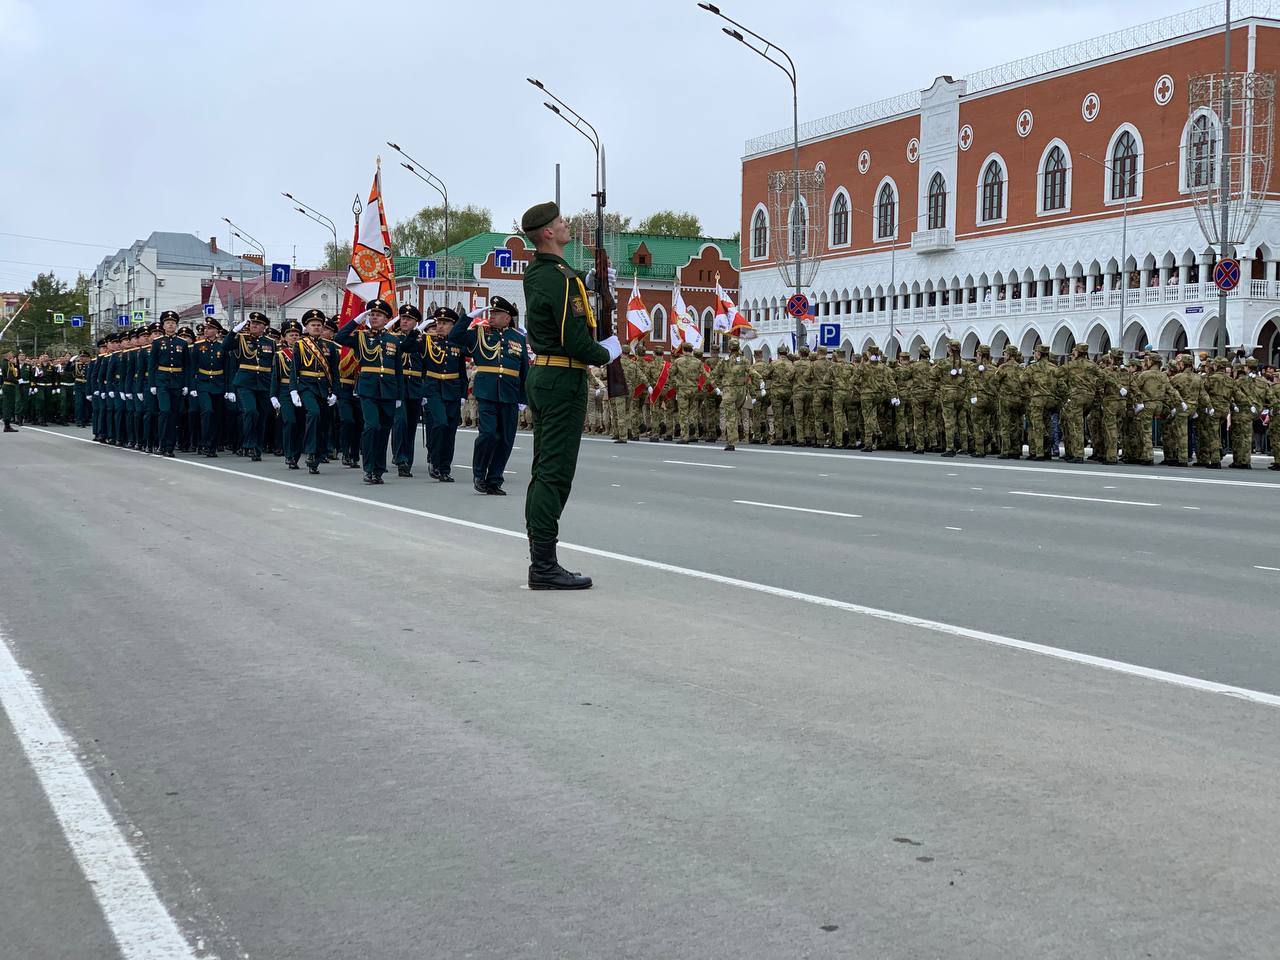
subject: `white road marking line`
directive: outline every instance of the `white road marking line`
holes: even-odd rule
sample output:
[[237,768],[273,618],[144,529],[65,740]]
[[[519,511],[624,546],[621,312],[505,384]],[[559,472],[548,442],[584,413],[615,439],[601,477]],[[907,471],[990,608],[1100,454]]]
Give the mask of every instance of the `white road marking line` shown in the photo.
[[1105,490],[1113,490],[1118,488],[1114,485],[1104,485],[1103,488]]
[[159,898],[133,850],[118,827],[78,759],[79,748],[52,717],[37,687],[21,668],[8,645],[7,638],[0,633],[0,701],[28,761],[36,775],[74,855],[96,899],[124,960],[194,960],[196,955]]
[[1199,511],[1201,508],[1197,506],[1189,506],[1183,505],[1182,509]]
[[[880,620],[1046,656],[1065,661],[1205,692],[1229,696],[1280,709],[1280,695],[1240,687],[992,633],[775,586],[601,549],[560,541],[561,548],[593,556],[762,594],[861,615]],[[507,529],[291,481],[251,474],[197,460],[156,458],[156,466],[177,465],[227,474],[245,479],[307,492],[523,541],[527,539],[527,531]],[[40,428],[27,427],[31,431],[98,446],[92,439]]]
[[731,465],[706,463],[704,462],[682,461],[678,460],[663,460],[662,462],[667,464],[690,465],[723,469],[734,469],[735,467]]
[[1070,469],[1036,465],[942,462],[925,458],[908,458],[860,454],[848,454],[818,451],[775,449],[765,447],[743,446],[738,451],[747,454],[827,458],[858,464],[893,463],[927,467],[959,467],[965,469],[1025,472],[1043,474],[1060,474],[1076,477],[1095,477],[1107,479],[1124,479],[1170,483],[1221,485],[1263,489],[1280,492],[1280,483],[1198,477],[1127,473],[1115,471]]
[[944,528],[951,531],[962,532],[962,528],[953,526],[948,526]]
[[1152,507],[1160,507],[1160,503],[1123,500],[1054,494],[1038,492],[1022,491],[1009,491],[1009,495],[1014,495],[1045,498],[1124,505],[1130,505]]
[[972,491],[981,491],[984,489],[981,487],[970,487],[971,492]]
[[1280,568],[1276,567],[1258,565],[1254,565],[1255,569],[1272,572],[1280,572]]
[[783,510],[809,513],[848,518],[861,518],[861,515],[849,513],[825,510],[746,500],[733,500],[735,504],[749,505]]

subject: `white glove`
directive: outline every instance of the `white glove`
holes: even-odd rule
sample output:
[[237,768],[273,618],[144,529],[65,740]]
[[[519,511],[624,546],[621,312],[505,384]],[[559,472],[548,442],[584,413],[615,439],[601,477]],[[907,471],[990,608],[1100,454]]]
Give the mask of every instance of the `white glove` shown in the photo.
[[761,398],[765,397],[767,393],[765,384],[761,382],[759,391]]
[[1251,405],[1249,409],[1251,413],[1255,414],[1257,413],[1257,409],[1256,405]]
[[278,412],[281,408],[281,404],[278,397],[273,396],[269,398],[271,406]]
[[294,407],[302,407],[302,402],[299,393],[295,390],[290,390],[290,399]]
[[1261,415],[1269,417],[1272,411],[1268,408],[1264,408]]
[[1184,411],[1188,410],[1187,409],[1187,405],[1185,402],[1181,402],[1181,409]]
[[489,312],[490,307],[486,305],[475,308],[467,313],[467,317],[473,320],[482,316]]
[[1232,412],[1238,413],[1239,409],[1238,405],[1232,404],[1231,408]]
[[[327,405],[331,407],[336,406],[338,399],[335,394],[330,394],[327,398]],[[425,406],[425,399],[424,404]]]
[[157,387],[153,386],[149,388],[149,390],[150,394],[154,396],[157,395]]
[[954,377],[959,375],[960,370],[956,368],[950,368],[950,376]]
[[233,332],[238,333],[245,327],[248,321],[247,318],[242,320],[233,328]]
[[425,319],[415,325],[414,329],[421,333],[424,331],[429,321]]
[[[427,398],[423,397],[420,402],[422,408],[425,409],[429,406],[429,402]],[[332,402],[330,404],[331,406],[336,404],[337,400],[336,396],[331,398]]]
[[224,398],[228,401],[234,403],[236,402],[236,394],[233,392],[228,392],[224,394]]
[[1213,407],[1209,407],[1206,411],[1208,415],[1213,416],[1216,412],[1214,408]]
[[108,391],[108,397],[111,398],[115,398],[115,391]]
[[194,392],[194,390],[189,391],[188,387],[183,387],[181,392],[183,397],[188,396],[189,392]]
[[18,382],[19,385],[24,385],[29,384],[27,383],[29,382],[24,379],[19,379]]
[[605,347],[608,352],[608,363],[620,357],[622,350],[618,337],[615,335],[599,342],[601,346]]
[[1126,387],[1121,387],[1118,394],[1122,397],[1126,397],[1128,395],[1128,391]]
[[984,372],[985,370],[985,365],[983,364],[979,364],[976,369],[980,372]]
[[1140,412],[1145,409],[1145,404],[1141,402],[1136,403],[1134,408],[1136,412]]
[[34,387],[32,387],[29,391],[29,396],[33,396],[37,394],[38,390]]
[[527,408],[527,404],[518,404],[518,412],[524,412]]
[[402,401],[396,399],[395,404],[395,409],[399,409],[402,405]]
[[[593,291],[597,289],[595,284],[596,278],[596,272],[593,267],[588,273],[584,282],[587,287]],[[610,289],[616,285],[617,271],[611,264],[607,269],[607,278]]]
[[652,396],[654,391],[652,386],[647,386],[646,388],[648,396]]
[[976,405],[978,402],[978,397],[976,396],[971,396],[970,401],[971,405]]
[[899,397],[893,397],[890,402],[892,406],[896,407],[900,405],[901,402]]
[[719,388],[715,388],[714,391],[715,395],[718,397],[722,396],[722,392]]
[[594,395],[597,398],[602,398],[605,392],[603,388],[596,388]]

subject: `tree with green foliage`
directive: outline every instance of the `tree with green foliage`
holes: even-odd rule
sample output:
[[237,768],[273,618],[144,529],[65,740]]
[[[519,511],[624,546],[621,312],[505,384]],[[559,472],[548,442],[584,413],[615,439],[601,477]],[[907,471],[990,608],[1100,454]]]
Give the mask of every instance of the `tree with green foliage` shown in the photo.
[[695,214],[685,211],[660,210],[641,221],[637,228],[637,232],[655,235],[677,237],[702,237],[702,226],[700,220]]
[[[92,335],[88,320],[88,300],[89,278],[80,273],[74,286],[69,285],[52,273],[40,273],[24,293],[24,300],[30,298],[26,307],[8,329],[0,343],[0,349],[14,349],[23,350],[30,354],[42,351],[61,353],[64,349],[77,351],[90,343]],[[87,317],[85,325],[77,328],[71,326],[71,316],[77,314]],[[61,325],[54,322],[54,314],[63,314],[64,321]],[[1,328],[9,321],[0,321]]]
[[351,261],[352,249],[351,243],[345,241],[339,245],[335,245],[333,241],[327,241],[324,246],[324,258],[321,269],[346,273]]
[[447,238],[445,234],[443,206],[424,207],[413,216],[394,225],[391,230],[392,248],[395,256],[426,258],[475,235],[492,230],[492,213],[487,209],[469,204],[461,209],[450,207]]
[[[595,210],[591,208],[585,208],[567,218],[571,229],[573,238],[590,243],[594,235],[595,219]],[[606,211],[604,218],[604,230],[606,234],[614,234],[628,232],[631,228],[631,218],[618,213]]]

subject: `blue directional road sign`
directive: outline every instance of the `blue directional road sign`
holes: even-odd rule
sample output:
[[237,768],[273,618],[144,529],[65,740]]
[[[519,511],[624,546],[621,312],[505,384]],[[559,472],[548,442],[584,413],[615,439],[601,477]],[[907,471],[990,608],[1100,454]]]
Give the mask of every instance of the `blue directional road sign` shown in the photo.
[[127,327],[130,322],[130,316],[127,314],[122,314],[117,316],[117,325],[121,327]]
[[271,282],[289,284],[291,275],[291,266],[288,264],[274,263],[271,266]]
[[427,259],[420,259],[418,262],[418,279],[434,279],[436,275],[436,261]]
[[70,319],[71,325],[74,327],[79,327],[83,326],[85,317],[82,315],[73,315]]
[[817,345],[821,347],[834,348],[838,348],[840,343],[841,325],[838,323],[829,322],[819,323]]
[[216,311],[215,305],[211,303],[206,303],[203,307],[204,315],[210,317],[214,316]]
[[495,249],[494,258],[495,256],[495,266],[499,268],[511,268],[513,264],[513,256],[511,251],[505,247]]

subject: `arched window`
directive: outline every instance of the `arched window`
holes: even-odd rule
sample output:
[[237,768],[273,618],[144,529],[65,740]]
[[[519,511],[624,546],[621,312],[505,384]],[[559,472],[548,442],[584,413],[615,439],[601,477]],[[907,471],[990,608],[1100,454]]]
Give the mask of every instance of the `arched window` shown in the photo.
[[982,183],[982,221],[989,222],[1002,219],[1004,215],[1004,174],[1003,169],[998,161],[993,159],[987,165],[984,171]]
[[849,218],[850,214],[848,197],[842,191],[836,195],[832,210],[831,245],[842,245],[849,242]]
[[751,237],[752,259],[764,259],[768,253],[768,227],[766,215],[763,209],[757,209],[752,220]]
[[1067,204],[1067,164],[1062,147],[1054,146],[1050,151],[1044,162],[1042,196],[1042,210],[1046,212],[1065,209]]
[[1217,131],[1209,116],[1202,113],[1194,119],[1189,130],[1186,148],[1186,186],[1190,189],[1204,188],[1213,184],[1215,177]]
[[808,229],[807,206],[802,202],[798,205],[793,204],[790,214],[789,251],[792,255],[798,252],[802,254],[807,253],[807,241]]
[[667,336],[666,323],[666,313],[664,307],[660,305],[655,305],[652,309],[650,314],[652,322],[652,331],[650,335],[651,339],[657,341],[665,341]]
[[937,171],[931,179],[928,190],[927,219],[928,229],[932,230],[945,228],[947,220],[947,197],[946,182],[941,173]]
[[1111,199],[1119,200],[1137,197],[1138,159],[1137,142],[1132,134],[1127,129],[1119,136],[1114,145],[1111,156]]
[[877,216],[877,239],[889,239],[893,237],[896,229],[896,197],[891,184],[886,182],[881,188],[878,195],[876,212]]

